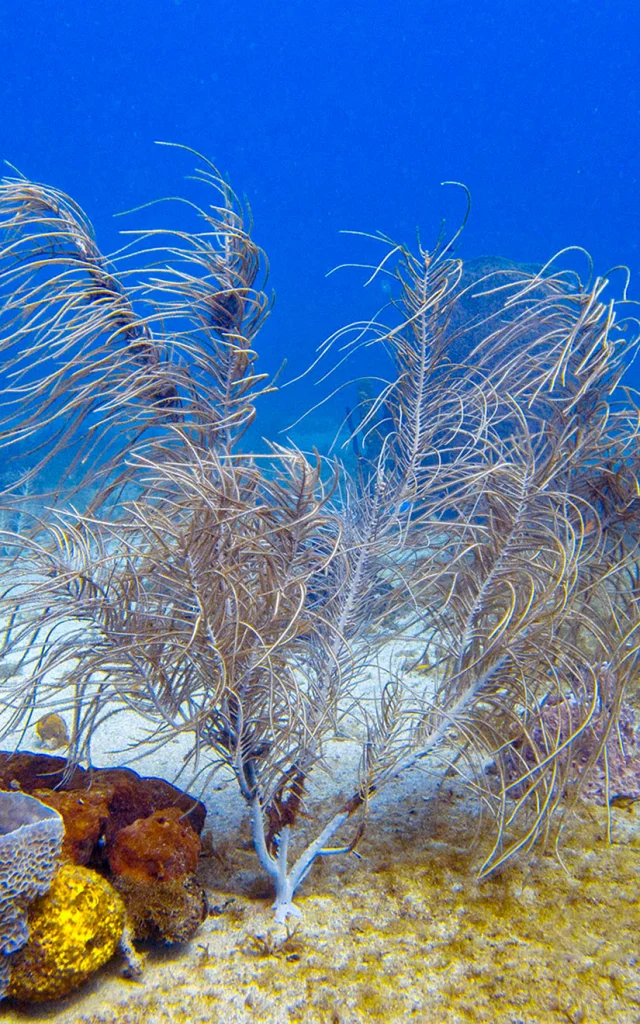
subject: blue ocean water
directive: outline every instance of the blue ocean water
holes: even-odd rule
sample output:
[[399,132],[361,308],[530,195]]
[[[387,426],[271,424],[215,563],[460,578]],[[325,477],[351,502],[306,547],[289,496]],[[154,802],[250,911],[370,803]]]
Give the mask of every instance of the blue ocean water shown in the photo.
[[211,158],[252,205],[256,239],[268,252],[277,302],[261,341],[261,366],[273,371],[286,355],[291,375],[308,364],[317,345],[340,325],[375,311],[382,295],[362,292],[363,276],[352,270],[325,277],[336,263],[372,257],[362,244],[339,230],[381,231],[411,244],[418,226],[425,245],[435,238],[442,218],[454,228],[465,210],[462,192],[441,187],[442,180],[464,181],[471,191],[474,206],[461,249],[461,255],[495,254],[517,260],[542,262],[565,245],[582,245],[592,253],[598,273],[623,262],[634,272],[630,295],[640,295],[638,37],[640,9],[634,0],[603,4],[594,0],[399,0],[387,1],[228,0],[27,0],[0,19],[0,154],[28,176],[70,192],[92,219],[103,251],[117,249],[122,222],[111,215],[154,198],[178,192],[193,162],[188,155],[153,145],[156,139],[188,144]]

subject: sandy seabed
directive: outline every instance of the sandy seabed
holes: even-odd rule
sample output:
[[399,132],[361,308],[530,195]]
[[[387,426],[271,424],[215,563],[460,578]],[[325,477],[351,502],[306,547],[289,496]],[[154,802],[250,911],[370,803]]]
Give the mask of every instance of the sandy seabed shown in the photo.
[[312,1024],[354,1024],[362,1021],[512,1024],[545,1024],[549,1022],[638,1024],[640,1018],[638,866],[640,855],[640,808],[614,810],[609,844],[605,809],[582,804],[565,832],[559,857],[551,851],[508,864],[480,884],[472,874],[479,855],[462,849],[474,830],[465,794],[447,783],[435,805],[407,786],[372,811],[368,831],[359,848],[360,857],[328,858],[316,867],[297,898],[304,917],[294,934],[273,923],[267,884],[257,869],[245,821],[223,836],[214,825],[213,850],[201,863],[201,879],[208,892],[212,912],[193,941],[179,948],[146,948],[144,976],[139,983],[124,979],[117,958],[71,998],[30,1008],[3,1002],[0,1019],[8,1024],[44,1021],[54,1024],[160,1024],[167,1022],[308,1022]]
[[[144,947],[144,975],[138,983],[122,977],[123,959],[116,957],[69,999],[27,1007],[8,1000],[0,1003],[1,1024],[165,1024],[171,1022],[354,1024],[367,1021],[502,1024],[640,1024],[640,804],[612,809],[610,823],[605,808],[582,803],[570,818],[559,847],[514,859],[480,883],[473,873],[482,862],[482,843],[472,848],[478,824],[477,807],[454,781],[414,772],[383,792],[371,805],[367,829],[355,855],[325,858],[316,864],[295,899],[304,915],[294,934],[274,924],[269,881],[260,870],[252,848],[247,812],[233,779],[202,775],[202,789],[179,777],[176,782],[203,799],[208,809],[205,850],[198,872],[210,903],[210,914],[192,941],[180,947]],[[139,762],[129,760],[142,738],[140,721],[127,711],[94,737],[93,760],[98,767],[127,763],[142,774],[174,779],[188,748],[188,739],[173,740]],[[358,756],[356,737],[329,744],[326,772],[319,775],[310,796],[308,817],[301,822],[302,841],[313,839],[338,802],[351,794]],[[33,728],[18,745],[35,750]]]

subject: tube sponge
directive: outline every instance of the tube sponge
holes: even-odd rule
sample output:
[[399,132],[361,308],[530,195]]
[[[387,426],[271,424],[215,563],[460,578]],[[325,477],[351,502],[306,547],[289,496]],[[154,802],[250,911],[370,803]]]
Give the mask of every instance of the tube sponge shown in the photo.
[[58,812],[25,793],[16,792],[0,792],[0,999],[5,995],[11,967],[10,957],[26,943],[29,935],[25,906],[48,890],[59,862],[64,834],[63,820]]

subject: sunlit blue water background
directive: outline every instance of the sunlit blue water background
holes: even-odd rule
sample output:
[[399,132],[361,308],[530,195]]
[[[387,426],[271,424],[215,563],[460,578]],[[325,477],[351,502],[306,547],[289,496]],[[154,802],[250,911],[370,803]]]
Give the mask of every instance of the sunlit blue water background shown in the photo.
[[[317,344],[343,323],[375,311],[383,295],[362,292],[362,276],[353,271],[325,277],[334,264],[364,257],[362,246],[339,229],[378,231],[412,243],[418,225],[425,245],[436,236],[442,216],[454,227],[465,208],[461,192],[439,186],[447,178],[467,183],[474,205],[460,252],[466,257],[492,253],[516,260],[541,262],[565,245],[582,245],[592,253],[598,273],[625,262],[634,274],[630,294],[640,297],[638,52],[640,7],[636,0],[536,0],[374,0],[370,2],[233,0],[25,0],[6,7],[0,26],[0,153],[27,175],[70,192],[91,216],[103,251],[117,248],[122,223],[111,214],[177,191],[192,162],[188,156],[152,145],[156,139],[186,143],[210,157],[251,202],[256,239],[268,252],[277,302],[261,341],[261,366],[273,371],[286,354],[291,373],[307,365]],[[301,400],[291,388],[282,398],[297,407]],[[266,416],[280,422],[282,404]]]

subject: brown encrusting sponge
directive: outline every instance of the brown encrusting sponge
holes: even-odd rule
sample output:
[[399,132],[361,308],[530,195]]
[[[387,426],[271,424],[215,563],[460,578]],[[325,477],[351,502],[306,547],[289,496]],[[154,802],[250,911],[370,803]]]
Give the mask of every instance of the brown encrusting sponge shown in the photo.
[[118,832],[109,851],[109,866],[112,874],[140,882],[171,881],[196,872],[201,846],[200,839],[191,826],[186,822],[180,808],[170,807],[138,820]]
[[[77,765],[69,773],[66,758],[41,753],[0,751],[0,790],[18,789],[26,793],[48,791],[52,793],[73,792],[79,793],[86,807],[88,801],[99,808],[106,801],[108,818],[105,830],[106,839],[109,843],[118,831],[142,817],[147,817],[155,811],[173,806],[178,807],[197,833],[201,833],[207,812],[204,804],[161,778],[143,778],[129,768],[85,769]],[[69,823],[65,820],[65,828],[69,830]]]
[[206,916],[207,900],[203,890],[194,877],[198,864],[201,846],[199,837],[185,820],[179,808],[172,807],[135,822],[119,831],[109,851],[109,864],[112,881],[124,899],[136,939],[158,938],[171,943],[184,941],[192,937]]

